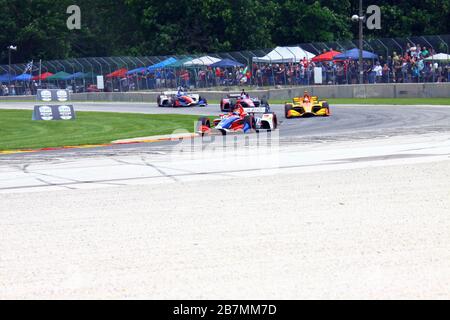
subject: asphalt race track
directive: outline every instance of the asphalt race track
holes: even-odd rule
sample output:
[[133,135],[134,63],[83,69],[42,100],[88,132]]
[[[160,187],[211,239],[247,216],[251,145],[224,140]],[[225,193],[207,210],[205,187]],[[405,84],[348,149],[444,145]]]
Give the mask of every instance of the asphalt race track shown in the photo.
[[[332,106],[332,116],[327,118],[284,119],[282,105],[276,105],[271,108],[279,115],[280,129],[269,134],[198,138],[190,140],[112,146],[108,147],[7,155],[0,156],[0,298],[46,298],[50,299],[117,298],[174,299],[425,299],[450,298],[450,106]],[[74,103],[76,110],[155,113],[219,114],[218,106],[173,110],[140,103]],[[1,103],[0,108],[32,108],[29,103]]]
[[[419,134],[448,131],[450,124],[450,108],[443,106],[373,106],[369,105],[357,106],[352,105],[332,106],[332,116],[327,118],[323,117],[299,119],[284,119],[284,105],[271,105],[272,110],[277,114],[280,123],[279,134],[283,141],[298,143],[314,141],[318,142],[323,141],[366,139],[408,134]],[[123,103],[119,102],[109,103],[84,103],[74,103],[76,111],[121,112],[155,114],[164,114],[168,113],[202,115],[217,115],[221,113],[218,105],[210,105],[204,108],[197,107],[193,108],[158,108],[156,104],[136,103]],[[0,103],[0,109],[23,109],[32,110],[32,104],[19,102],[20,103]],[[136,148],[153,148],[146,143]],[[93,150],[81,150],[80,153],[89,153]],[[114,148],[115,150],[124,146]]]

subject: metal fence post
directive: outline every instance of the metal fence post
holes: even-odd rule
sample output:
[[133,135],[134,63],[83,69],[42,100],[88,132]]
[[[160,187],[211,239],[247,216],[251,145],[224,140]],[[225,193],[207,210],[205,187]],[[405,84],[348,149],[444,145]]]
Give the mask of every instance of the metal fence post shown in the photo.
[[94,73],[95,73],[93,65],[87,58],[84,58],[84,59],[91,67],[91,72],[92,84],[96,84],[96,81],[94,81]]
[[[377,39],[386,50],[386,61],[388,61],[389,55],[389,50],[387,46],[385,46],[383,42],[379,39]],[[388,73],[387,83],[390,83],[390,71],[392,70],[389,70]],[[389,68],[389,65],[388,66]],[[383,67],[384,69],[384,66]]]
[[[427,42],[430,48],[434,50],[432,51],[437,53],[433,46],[432,45],[426,38],[422,36],[421,38],[426,42]],[[432,69],[433,71],[432,74],[433,80],[431,81],[435,82],[435,72],[437,71],[433,70],[434,67],[434,59],[431,60],[432,65]],[[439,68],[439,65],[438,66]]]

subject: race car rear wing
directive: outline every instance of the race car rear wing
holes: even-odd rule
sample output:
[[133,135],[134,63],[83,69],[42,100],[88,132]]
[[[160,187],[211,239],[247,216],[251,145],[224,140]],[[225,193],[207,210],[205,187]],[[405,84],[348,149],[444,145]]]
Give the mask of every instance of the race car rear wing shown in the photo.
[[246,113],[265,113],[267,112],[267,108],[265,107],[252,107],[250,108],[243,108]]
[[[303,97],[299,96],[300,97],[294,97],[293,100],[294,103],[299,103],[303,102]],[[316,96],[311,96],[311,102],[314,103],[318,102],[318,97]]]
[[164,95],[177,95],[178,93],[178,91],[166,91],[161,93]]

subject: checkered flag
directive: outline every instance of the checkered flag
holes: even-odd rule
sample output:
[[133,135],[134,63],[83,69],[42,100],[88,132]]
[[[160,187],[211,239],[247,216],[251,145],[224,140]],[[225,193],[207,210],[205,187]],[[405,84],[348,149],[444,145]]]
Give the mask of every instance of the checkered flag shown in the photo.
[[24,74],[29,72],[32,71],[33,67],[33,61],[32,61],[27,64],[25,69],[23,73],[24,73]]

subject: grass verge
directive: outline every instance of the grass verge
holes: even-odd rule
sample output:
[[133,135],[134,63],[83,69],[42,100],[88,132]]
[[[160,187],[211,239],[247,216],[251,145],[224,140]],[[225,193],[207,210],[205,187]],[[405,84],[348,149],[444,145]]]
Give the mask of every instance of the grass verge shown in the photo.
[[[450,105],[450,98],[392,98],[332,98],[328,99],[325,97],[320,97],[318,98],[327,100],[331,104],[337,105],[342,104],[350,104],[373,105]],[[289,99],[284,100],[269,100],[270,103],[275,104],[282,104]]]
[[101,144],[108,143],[114,140],[157,135],[170,134],[175,130],[184,129],[192,133],[195,129],[195,124],[199,117],[192,115],[170,115],[162,114],[154,115],[119,113],[89,112],[77,112],[77,119],[73,121],[31,121],[32,112],[27,110],[0,110],[0,151],[23,149],[33,149],[53,147],[72,146],[91,144]]
[[[318,97],[321,99],[327,100],[332,105],[346,104],[367,105],[450,105],[450,98],[385,98],[334,98]],[[292,101],[292,99],[269,99],[269,104],[283,104],[288,101]],[[213,104],[218,104],[221,103],[217,100],[209,100],[208,103]]]
[[[350,104],[373,105],[442,105],[450,105],[450,98],[332,98],[320,97],[318,98],[328,100],[332,104],[338,105],[341,104]],[[283,104],[287,101],[289,101],[292,99],[270,99],[268,103],[275,104]],[[112,101],[83,101],[73,100],[72,103],[107,103]],[[18,100],[12,101],[2,100],[0,103],[8,103],[21,102],[34,103],[34,101],[22,100]],[[221,102],[218,100],[211,100],[207,99],[209,104],[218,104]],[[145,103],[150,104],[153,102],[142,102]],[[120,100],[115,102],[121,102]]]

